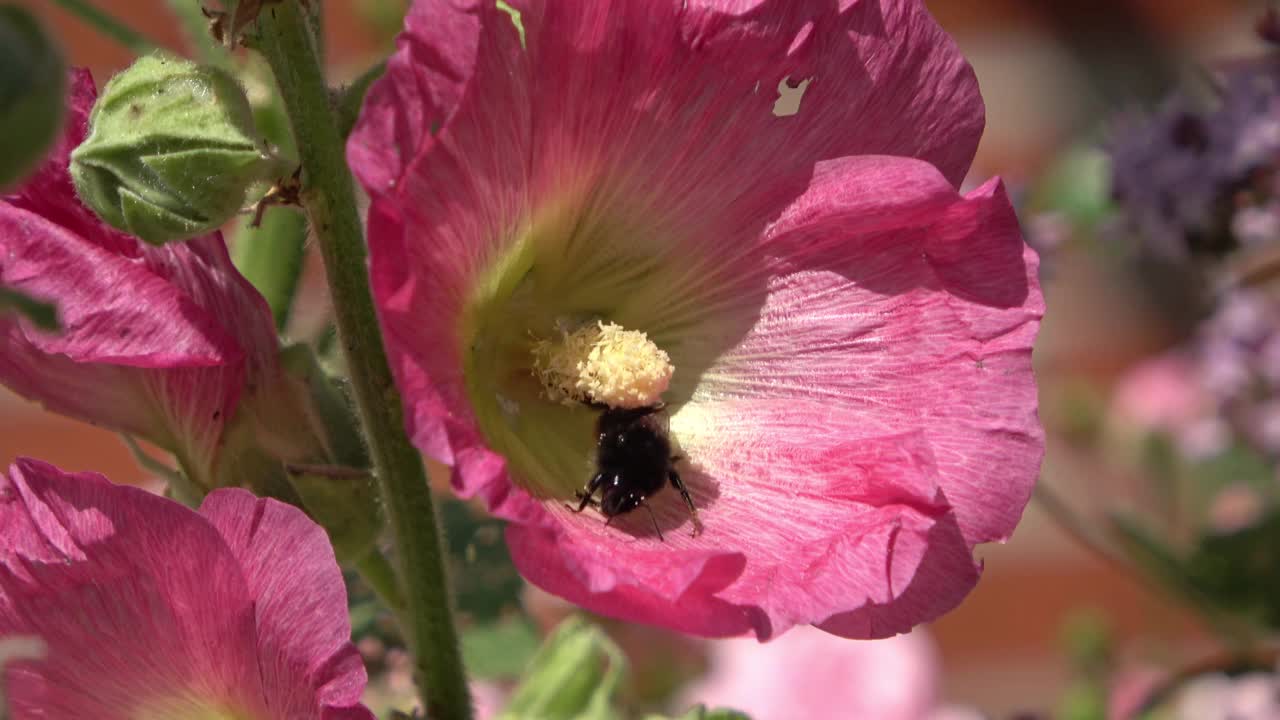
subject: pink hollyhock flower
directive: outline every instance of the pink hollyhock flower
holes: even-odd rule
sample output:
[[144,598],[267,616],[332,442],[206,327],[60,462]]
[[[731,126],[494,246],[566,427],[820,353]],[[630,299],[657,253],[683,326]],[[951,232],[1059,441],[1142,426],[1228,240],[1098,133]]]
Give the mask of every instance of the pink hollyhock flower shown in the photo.
[[92,718],[99,720],[147,718],[206,718],[210,720],[372,720],[373,715],[359,703],[367,675],[351,642],[344,582],[324,532],[296,508],[231,488],[209,494],[199,512],[135,488],[114,485],[97,474],[67,474],[41,462],[20,459],[0,481],[0,637],[36,636],[45,643],[45,658],[11,661],[0,674],[14,720],[30,718]]
[[1195,364],[1181,354],[1171,353],[1144,362],[1128,372],[1120,380],[1112,400],[1111,414],[1119,429],[1133,428],[1145,432],[1162,432],[1170,435],[1183,453],[1192,458],[1206,457],[1221,451],[1230,441],[1230,432],[1224,421],[1216,414],[1212,396],[1205,387]]
[[62,330],[51,334],[9,315],[0,315],[0,382],[55,411],[145,438],[175,453],[193,480],[207,489],[215,484],[217,455],[227,426],[246,395],[274,387],[278,348],[269,308],[254,288],[235,270],[218,233],[157,248],[111,229],[78,201],[68,173],[69,152],[85,137],[87,118],[96,94],[88,71],[77,71],[72,76],[67,124],[62,139],[40,170],[12,195],[0,198],[0,284],[57,304]]
[[[1042,311],[1033,252],[1025,246],[1004,188],[994,180],[963,196],[957,192],[981,135],[983,107],[972,71],[918,0],[861,0],[854,2],[569,0],[554,3],[421,0],[414,5],[385,77],[372,89],[347,153],[371,200],[368,223],[372,282],[412,438],[427,455],[452,466],[454,487],[512,521],[506,533],[515,563],[530,582],[599,613],[710,637],[754,633],[763,640],[803,623],[855,639],[893,635],[954,608],[978,579],[972,548],[1010,535],[1029,497],[1044,447],[1029,356]],[[583,398],[618,407],[662,401],[677,471],[691,490],[702,532],[673,488],[650,497],[653,520],[641,510],[605,523],[598,513],[565,509],[592,476],[598,413]]]
[[849,642],[814,629],[800,628],[765,645],[744,638],[715,641],[710,645],[710,672],[683,692],[680,709],[701,703],[709,707],[733,708],[756,718],[809,718],[816,720],[843,718],[861,718],[879,720],[924,720],[934,711],[938,688],[938,656],[930,638],[920,631],[881,641]]
[[1217,673],[1205,673],[1185,681],[1170,694],[1151,697],[1157,690],[1168,690],[1162,686],[1168,674],[1152,669],[1133,670],[1120,679],[1109,700],[1108,720],[1132,720],[1153,716],[1153,712],[1138,713],[1154,700],[1154,714],[1174,720],[1280,720],[1280,674],[1256,671],[1234,676]]

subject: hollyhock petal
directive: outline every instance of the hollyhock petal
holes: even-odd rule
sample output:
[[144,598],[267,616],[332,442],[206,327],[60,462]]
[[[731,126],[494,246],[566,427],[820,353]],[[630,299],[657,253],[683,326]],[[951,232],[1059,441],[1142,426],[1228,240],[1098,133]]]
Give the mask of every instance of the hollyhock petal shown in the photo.
[[[278,529],[284,539],[267,553],[287,548],[303,559],[301,581],[284,574],[269,582],[251,579],[270,565],[252,561],[264,557],[261,543],[230,546],[217,525],[177,503],[134,488],[115,485],[95,474],[68,474],[33,460],[19,460],[0,482],[0,636],[38,636],[48,647],[44,659],[13,662],[1,674],[15,720],[31,717],[86,717],[127,720],[142,717],[230,717],[258,720],[373,718],[358,702],[365,674],[346,659],[356,652],[350,643],[324,642],[348,630],[347,621],[331,612],[300,614],[318,606],[286,596],[316,594],[330,604],[335,595],[346,609],[342,583],[335,564],[329,572],[307,572],[333,559],[322,532],[293,509],[271,501],[254,501],[241,491],[217,491],[206,501],[213,515],[233,509],[247,510],[256,535],[273,537]],[[295,649],[289,658],[307,674],[279,672],[282,646]]]
[[[703,373],[691,398],[700,407],[725,409],[705,418],[729,447],[765,438],[734,438],[734,429],[723,429],[743,413],[735,407],[732,398],[771,399],[792,414],[794,405],[814,407],[809,426],[843,437],[872,436],[923,429],[937,460],[943,490],[970,544],[1007,538],[1022,513],[1043,453],[1043,434],[1036,415],[1036,393],[1031,380],[1030,351],[1043,307],[1035,271],[1035,254],[1023,244],[1013,210],[1002,188],[990,183],[961,199],[933,169],[920,162],[891,158],[853,158],[821,166],[810,189],[770,229],[765,246],[785,267],[770,268],[766,301],[753,328]],[[678,412],[672,428],[682,429]]]
[[[760,73],[760,92],[771,105],[780,82],[793,86],[809,79],[793,121],[801,126],[780,136],[801,164],[847,155],[880,154],[922,158],[939,169],[956,188],[971,165],[985,122],[985,110],[974,73],[953,42],[920,3],[895,1],[823,3],[796,3],[783,0],[695,0],[688,4],[692,13],[700,15],[699,47],[714,47],[728,65]],[[810,142],[795,145],[796,136]],[[764,43],[772,53],[759,51]]]
[[49,648],[46,660],[11,664],[5,677],[14,717],[40,716],[57,717],[133,718],[145,707],[165,707],[195,694],[212,707],[239,705],[242,688],[260,696],[254,649],[253,602],[235,560],[214,529],[181,505],[135,489],[111,485],[104,477],[90,474],[65,475],[49,465],[21,460],[11,470],[0,497],[0,635],[32,634],[41,637]]
[[[461,131],[475,106],[490,106],[492,97],[503,97],[506,111],[476,127],[495,142],[530,139],[549,154],[572,149],[571,141],[633,143],[646,162],[655,160],[654,152],[673,152],[669,141],[683,136],[668,125],[636,124],[634,115],[610,118],[606,110],[613,106],[644,110],[697,125],[698,136],[715,144],[700,151],[713,158],[730,142],[747,139],[761,167],[801,169],[823,159],[859,154],[889,154],[921,158],[937,166],[956,187],[969,169],[984,125],[984,107],[972,69],[920,2],[883,0],[843,3],[706,0],[691,3],[573,2],[512,2],[520,14],[523,33],[517,33],[508,14],[477,0],[421,0],[412,6],[385,81],[373,87],[349,150],[352,167],[368,187],[389,190],[406,177],[418,157],[433,149],[430,136],[439,125]],[[771,112],[780,82],[794,84],[810,79],[796,116],[776,118]],[[714,112],[731,116],[742,132],[719,127]],[[537,67],[553,64],[563,70],[553,76],[537,75]],[[628,73],[608,76],[593,67],[628,67]],[[527,129],[531,116],[551,123]],[[530,99],[527,111],[511,98]],[[589,96],[597,103],[565,102]],[[508,160],[519,164],[528,158],[518,155]],[[746,157],[731,154],[738,167]]]
[[[148,367],[213,365],[239,354],[233,339],[220,327],[211,321],[185,293],[131,258],[123,257],[100,249],[52,222],[8,204],[0,207],[0,248],[6,259],[0,270],[0,282],[36,297],[57,299],[61,328],[60,332],[29,336],[29,343],[42,353],[63,355],[74,361],[85,363],[100,362]],[[173,317],[187,322],[170,322]]]
[[69,153],[86,133],[88,114],[96,95],[88,72],[76,71],[71,82],[69,117],[64,137],[37,173],[13,194],[0,200],[0,283],[56,304],[62,328],[56,332],[45,332],[16,317],[0,317],[0,380],[22,395],[41,402],[54,411],[144,437],[184,457],[198,473],[207,470],[227,424],[247,388],[268,384],[276,366],[277,342],[269,308],[262,297],[235,269],[218,233],[158,248],[110,229],[78,201],[68,174]]
[[254,609],[259,630],[257,638],[263,683],[276,699],[273,709],[285,718],[312,712],[319,701],[324,709],[323,718],[373,718],[359,703],[367,678],[361,657],[350,641],[350,624],[344,581],[325,532],[296,507],[256,497],[244,490],[217,490],[206,499],[199,510],[220,533],[241,566],[251,595],[259,599]]
[[[680,470],[708,521],[696,539],[674,529],[686,521],[687,512],[673,492],[650,499],[659,526],[667,530],[663,544],[628,541],[623,533],[653,538],[648,515],[637,513],[616,520],[612,531],[595,518],[575,516],[553,507],[545,529],[517,523],[507,529],[513,560],[526,578],[598,613],[636,621],[673,626],[691,633],[712,636],[736,635],[751,629],[764,640],[797,624],[829,620],[834,633],[860,637],[880,637],[906,631],[923,617],[934,617],[955,606],[978,579],[967,548],[945,506],[939,504],[932,460],[920,438],[890,437],[830,445],[777,443],[783,455],[734,435],[714,439],[736,445],[733,453],[706,452],[695,435],[680,435],[683,447],[700,466]],[[946,582],[919,576],[922,567],[938,565],[941,557]],[[928,583],[922,609],[916,582]],[[844,614],[860,607],[865,612],[851,619]],[[808,425],[797,424],[792,432],[808,432]],[[908,612],[900,612],[897,603],[906,602]]]
[[[1034,267],[1003,188],[994,181],[963,197],[956,192],[981,130],[981,103],[970,68],[916,0],[856,2],[514,3],[520,22],[488,3],[419,1],[413,8],[387,74],[372,90],[347,150],[352,168],[371,195],[368,229],[373,289],[412,439],[427,455],[453,466],[454,487],[511,521],[506,534],[517,566],[530,581],[598,612],[710,636],[754,632],[763,640],[806,622],[852,638],[895,634],[954,607],[978,579],[972,547],[1009,536],[1028,498],[1043,448],[1029,352],[1043,308]],[[549,402],[530,373],[529,344],[584,316],[644,333],[676,367],[664,400],[676,464],[702,515],[703,534],[691,539],[692,520],[674,490],[651,494],[652,520],[641,510],[603,523],[598,513],[571,514],[562,504],[592,476],[596,412]],[[775,113],[775,86],[808,80],[798,114]]]

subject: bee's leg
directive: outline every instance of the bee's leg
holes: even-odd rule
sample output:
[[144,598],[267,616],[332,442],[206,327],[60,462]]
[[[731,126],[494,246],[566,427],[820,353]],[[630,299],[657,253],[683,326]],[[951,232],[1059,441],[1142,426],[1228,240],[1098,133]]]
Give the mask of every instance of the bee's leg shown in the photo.
[[650,507],[647,503],[641,502],[641,506],[644,507],[650,516],[655,530],[656,531],[660,541],[665,542],[665,539],[657,522],[656,517]]
[[668,477],[671,485],[679,492],[690,512],[693,526],[692,536],[695,537],[699,535],[702,529],[702,525],[699,518],[697,510],[685,485],[676,471],[673,469],[668,471]]
[[595,505],[597,504],[594,498],[595,493],[603,483],[605,478],[603,473],[597,473],[589,483],[584,491],[576,491],[576,495],[580,502],[576,508],[566,503],[565,507],[576,513],[582,512],[588,504]]

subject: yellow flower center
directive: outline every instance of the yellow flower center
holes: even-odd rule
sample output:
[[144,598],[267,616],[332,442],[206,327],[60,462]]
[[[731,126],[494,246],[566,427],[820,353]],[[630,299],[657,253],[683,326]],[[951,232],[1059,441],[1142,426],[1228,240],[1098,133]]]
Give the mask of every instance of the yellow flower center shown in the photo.
[[533,346],[533,371],[549,399],[563,404],[588,403],[602,404],[614,408],[634,408],[655,405],[669,386],[674,368],[667,353],[650,340],[645,333],[626,329],[614,323],[597,322],[583,326],[571,332],[562,328],[559,341],[539,340]]

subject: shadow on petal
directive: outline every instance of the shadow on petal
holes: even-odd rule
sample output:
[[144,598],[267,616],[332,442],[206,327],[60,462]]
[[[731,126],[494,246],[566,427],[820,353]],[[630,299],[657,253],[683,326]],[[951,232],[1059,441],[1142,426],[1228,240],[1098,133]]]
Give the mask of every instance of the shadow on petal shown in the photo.
[[850,638],[867,639],[883,638],[907,632],[917,624],[934,619],[955,608],[974,586],[979,578],[981,566],[974,561],[953,513],[949,513],[937,520],[927,536],[927,550],[916,570],[912,582],[892,601],[882,604],[869,604],[856,610],[835,615],[816,625],[827,632]]

